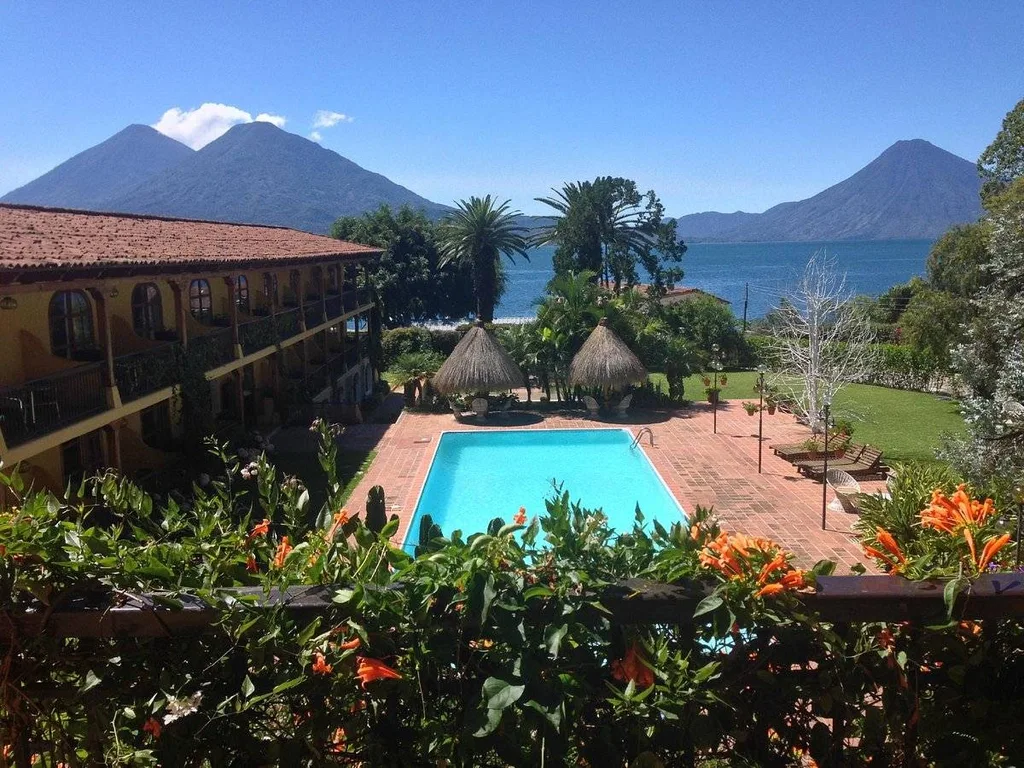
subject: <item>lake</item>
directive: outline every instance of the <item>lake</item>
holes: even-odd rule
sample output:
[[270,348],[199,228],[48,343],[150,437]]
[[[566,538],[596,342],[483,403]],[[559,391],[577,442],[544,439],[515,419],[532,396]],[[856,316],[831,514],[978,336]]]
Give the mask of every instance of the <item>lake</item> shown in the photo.
[[[858,241],[767,243],[705,243],[689,244],[682,265],[685,275],[681,285],[700,288],[730,301],[737,316],[742,317],[745,286],[749,286],[748,318],[762,317],[800,277],[807,261],[814,252],[822,248],[835,258],[838,270],[846,274],[847,291],[877,296],[892,286],[924,273],[925,263],[932,240],[902,240],[898,241]],[[535,301],[543,296],[546,285],[553,275],[552,259],[555,247],[531,249],[530,262],[518,258],[515,265],[504,262],[508,277],[508,290],[494,312],[497,319],[532,318],[536,313]]]

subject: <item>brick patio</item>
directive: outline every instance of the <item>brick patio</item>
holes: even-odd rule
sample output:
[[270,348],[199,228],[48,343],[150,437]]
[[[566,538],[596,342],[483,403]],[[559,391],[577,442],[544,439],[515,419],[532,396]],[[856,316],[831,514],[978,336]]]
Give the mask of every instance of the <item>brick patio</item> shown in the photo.
[[[625,425],[635,434],[642,426],[651,426],[657,446],[642,445],[645,452],[685,511],[698,505],[713,506],[723,528],[772,538],[793,551],[799,564],[806,567],[823,558],[835,560],[838,572],[846,572],[855,562],[865,562],[851,532],[852,516],[829,509],[827,529],[821,530],[821,485],[800,475],[792,465],[771,453],[769,444],[798,442],[809,438],[809,430],[789,415],[764,416],[763,474],[757,474],[757,417],[747,416],[740,401],[725,401],[718,407],[718,433],[713,435],[711,406],[703,402],[672,413],[635,413]],[[377,446],[377,456],[352,496],[352,508],[361,510],[370,486],[383,485],[388,503],[388,514],[397,514],[402,521],[397,540],[404,541],[439,435],[444,431],[493,430],[497,427],[456,423],[451,415],[404,412],[396,423],[385,428],[370,424],[350,427],[342,441]],[[507,429],[557,429],[601,426],[583,415],[562,414],[545,415],[539,422]],[[881,482],[861,484],[868,491],[881,487]]]

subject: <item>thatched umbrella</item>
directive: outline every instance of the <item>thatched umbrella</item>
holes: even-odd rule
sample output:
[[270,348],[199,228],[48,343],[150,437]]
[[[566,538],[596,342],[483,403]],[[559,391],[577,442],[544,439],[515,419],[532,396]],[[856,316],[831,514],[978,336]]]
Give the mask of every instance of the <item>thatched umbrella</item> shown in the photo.
[[517,388],[524,385],[522,372],[498,341],[484,328],[484,324],[478,321],[462,338],[432,379],[432,385],[441,394],[464,392],[490,392]]
[[568,382],[570,386],[601,386],[606,400],[611,389],[646,380],[648,374],[640,360],[608,325],[603,317],[570,363]]

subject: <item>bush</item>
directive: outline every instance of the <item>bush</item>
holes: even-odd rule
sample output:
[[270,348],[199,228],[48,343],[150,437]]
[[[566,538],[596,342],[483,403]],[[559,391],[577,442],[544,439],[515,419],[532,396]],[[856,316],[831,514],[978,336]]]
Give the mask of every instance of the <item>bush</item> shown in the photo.
[[[145,605],[154,592],[167,611],[139,613],[161,632],[178,601],[204,601],[215,616],[211,632],[156,637],[66,639],[47,631],[4,645],[0,740],[20,762],[83,764],[188,766],[361,764],[366,765],[588,765],[592,766],[719,765],[1018,765],[1024,754],[1021,728],[1024,629],[1016,619],[923,626],[904,622],[824,623],[796,593],[831,566],[798,572],[787,552],[768,540],[724,532],[701,507],[667,528],[637,515],[633,528],[615,532],[606,517],[554,494],[540,517],[493,521],[487,533],[462,534],[423,524],[418,558],[390,543],[399,521],[389,521],[378,535],[340,507],[331,425],[316,424],[329,495],[314,526],[307,525],[308,494],[294,479],[281,476],[262,458],[246,466],[218,451],[224,470],[182,504],[159,508],[127,480],[108,474],[89,486],[89,498],[116,522],[110,527],[95,525],[91,508],[12,486],[18,508],[0,513],[0,602],[5,628],[61,615],[72,599],[98,611],[126,603]],[[600,601],[602,595],[630,604],[633,591],[612,586],[632,577],[679,585],[705,596],[692,614],[663,617],[658,624],[624,623]],[[261,607],[273,588],[323,584],[328,599],[316,613]],[[223,590],[252,587],[244,600]]]

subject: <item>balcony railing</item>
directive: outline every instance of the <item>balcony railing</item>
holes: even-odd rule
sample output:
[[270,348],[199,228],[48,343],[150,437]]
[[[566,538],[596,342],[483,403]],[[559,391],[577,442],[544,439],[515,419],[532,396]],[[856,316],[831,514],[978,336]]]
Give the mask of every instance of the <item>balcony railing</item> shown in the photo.
[[189,339],[190,352],[194,351],[201,356],[207,367],[215,367],[231,361],[234,357],[234,348],[232,332],[230,328],[226,328]]
[[305,324],[307,329],[321,325],[324,321],[324,313],[325,307],[324,302],[317,300],[315,302],[304,304],[304,310]]
[[250,354],[277,343],[277,339],[274,324],[274,319],[271,315],[239,325],[239,332],[240,343],[245,354]]
[[338,317],[342,314],[342,297],[336,294],[334,295],[328,295],[325,300],[326,316],[331,319]]
[[301,329],[299,314],[299,308],[295,308],[283,311],[274,316],[278,339],[283,340],[291,337],[299,333]]
[[144,395],[175,384],[177,380],[178,368],[176,361],[176,355],[179,348],[176,343],[168,343],[160,346],[115,358],[114,363],[115,376],[122,401],[127,402],[134,400]]
[[9,448],[53,432],[63,427],[103,411],[107,408],[107,402],[101,364],[92,364],[77,367],[61,373],[29,382],[20,386],[0,389],[0,425]]
[[312,371],[305,379],[305,387],[307,395],[310,397],[316,396],[330,385],[331,377],[331,373],[330,364],[325,364]]

